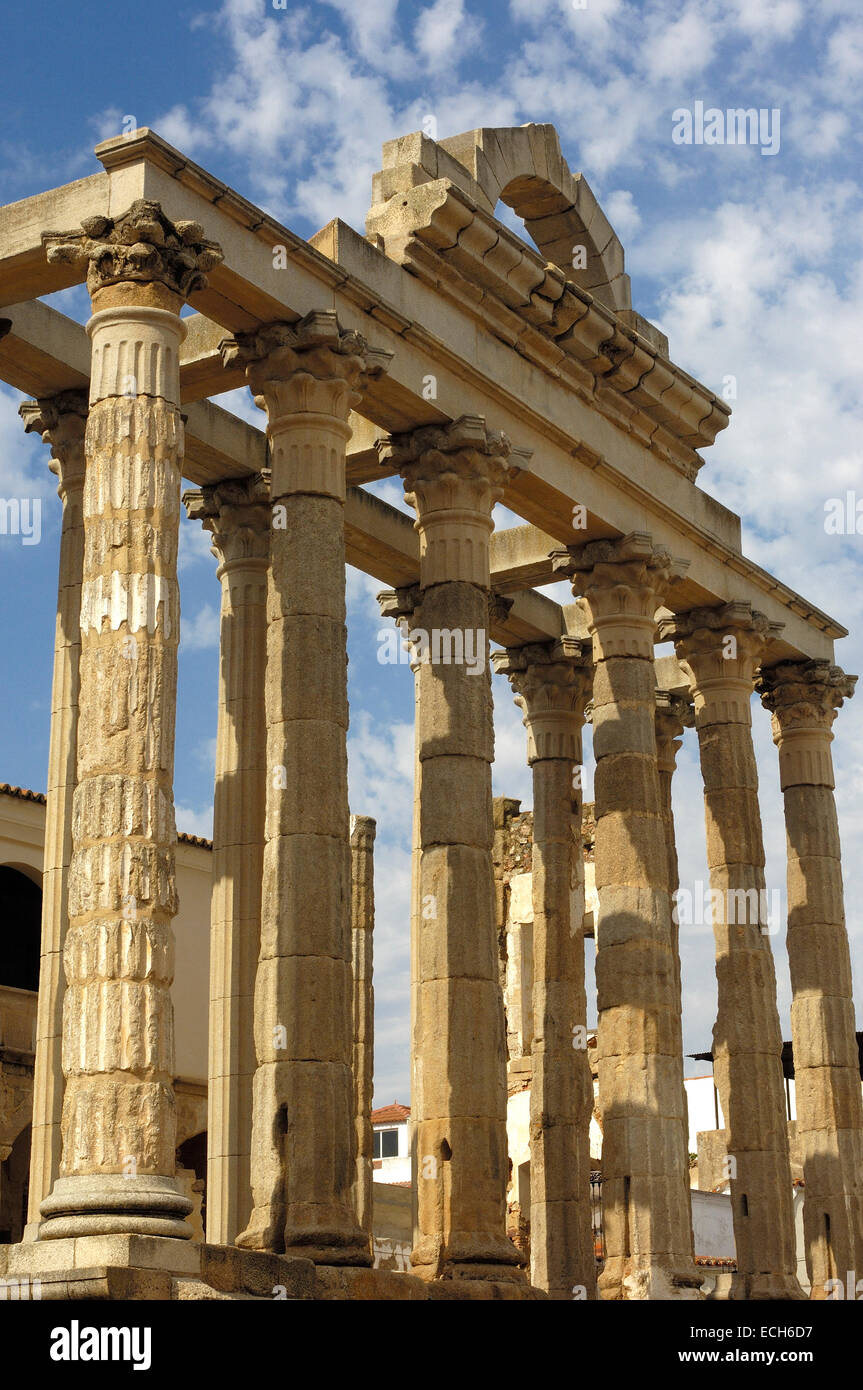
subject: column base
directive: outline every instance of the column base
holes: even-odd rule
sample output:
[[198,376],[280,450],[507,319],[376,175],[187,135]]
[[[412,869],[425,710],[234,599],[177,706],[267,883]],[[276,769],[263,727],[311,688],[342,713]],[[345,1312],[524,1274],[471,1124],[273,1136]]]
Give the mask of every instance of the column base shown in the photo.
[[181,1193],[174,1178],[160,1175],[124,1176],[120,1174],[86,1174],[58,1178],[52,1192],[41,1204],[43,1220],[39,1228],[38,1241],[79,1238],[89,1236],[138,1235],[190,1240],[193,1228],[184,1220],[192,1209],[192,1201]]
[[527,1282],[528,1276],[524,1257],[507,1237],[453,1236],[446,1245],[438,1237],[423,1237],[410,1254],[412,1272],[421,1279],[479,1279]]
[[350,1229],[286,1226],[274,1220],[270,1211],[265,1208],[256,1208],[246,1229],[237,1236],[235,1244],[240,1249],[273,1253],[313,1261],[316,1265],[370,1267],[373,1263],[371,1236],[359,1228]]
[[701,1287],[703,1278],[695,1268],[674,1268],[667,1264],[654,1261],[636,1264],[630,1259],[608,1259],[598,1282],[599,1298],[604,1301],[702,1301],[704,1296]]
[[764,1273],[750,1274],[735,1272],[732,1276],[727,1297],[729,1301],[808,1301],[796,1277],[792,1275]]

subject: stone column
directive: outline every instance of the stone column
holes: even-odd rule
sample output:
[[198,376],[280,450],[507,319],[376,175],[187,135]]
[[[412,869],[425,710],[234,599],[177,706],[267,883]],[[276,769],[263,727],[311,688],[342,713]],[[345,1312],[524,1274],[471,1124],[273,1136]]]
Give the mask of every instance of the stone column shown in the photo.
[[256,1071],[253,1090],[252,1169],[253,1212],[237,1245],[307,1256],[319,1263],[370,1263],[369,1243],[354,1212],[355,1136],[352,1068],[350,858],[346,738],[348,726],[345,609],[344,501],[348,413],[360,400],[365,374],[379,372],[389,358],[369,349],[359,334],[342,332],[333,312],[307,315],[298,325],[276,324],[222,343],[224,361],[244,363],[256,403],[267,412],[271,463],[272,526],[266,661],[267,793],[260,952],[255,987]]
[[55,634],[44,851],[39,989],[37,1010],[28,1222],[24,1239],[37,1238],[41,1202],[48,1195],[58,1174],[62,1144],[61,1123],[63,1098],[62,1029],[64,991],[63,952],[68,917],[67,886],[72,850],[72,801],[76,778],[81,594],[84,543],[83,494],[85,468],[84,438],[87,409],[87,391],[73,390],[36,402],[25,402],[18,408],[27,432],[37,431],[52,450],[50,468],[59,480],[58,492],[62,505],[57,613]]
[[420,589],[417,584],[394,590],[382,591],[377,597],[382,616],[393,619],[401,631],[405,647],[410,651],[410,664],[414,679],[414,763],[411,859],[410,960],[410,1045],[411,1113],[408,1128],[411,1162],[413,1247],[419,1243],[418,1204],[420,1170],[417,1158],[416,1118],[422,1107],[421,1031],[419,1025],[419,979],[418,960],[421,917],[420,884],[420,813],[422,764],[420,760],[420,683],[418,677],[419,664],[416,644],[410,643],[411,622],[419,611]]
[[65,947],[63,1150],[60,1175],[44,1203],[40,1238],[120,1233],[191,1237],[185,1217],[192,1205],[176,1184],[172,984],[175,911],[173,768],[179,606],[176,569],[183,436],[180,410],[178,355],[185,328],[179,313],[186,296],[206,283],[204,272],[222,257],[195,222],[170,223],[157,203],[138,201],[119,219],[90,218],[79,234],[45,236],[49,259],[85,265],[94,313],[87,326],[92,343],[90,406],[87,424],[77,781],[73,802],[73,850],[69,878],[69,924]]
[[353,1056],[354,1108],[357,1140],[355,1196],[358,1223],[371,1242],[373,1231],[373,1128],[371,1118],[373,1098],[374,1048],[373,935],[374,921],[374,845],[376,826],[374,818],[356,815],[351,817],[351,915],[353,998]]
[[265,473],[186,492],[182,498],[188,514],[213,535],[212,552],[220,562],[216,574],[221,583],[219,698],[215,772],[210,957],[207,1182],[207,1242],[230,1245],[251,1217],[251,1140],[252,1088],[256,1065],[254,1034],[254,985],[259,952],[266,788],[266,733],[264,699],[266,648],[266,595],[271,523],[269,474]]
[[747,1299],[785,1299],[802,1297],[797,1278],[791,1178],[775,974],[766,915],[764,855],[750,709],[755,669],[769,640],[779,630],[743,601],[681,614],[661,624],[662,638],[672,637],[693,692],[704,790],[708,857],[713,908],[718,1001],[713,1050],[714,1072],[726,1122],[737,1266],[730,1297]]
[[[655,727],[660,794],[660,813],[664,828],[668,859],[668,888],[673,902],[679,886],[679,872],[672,798],[672,782],[684,730],[696,723],[692,700],[662,689],[656,689]],[[681,966],[679,944],[679,923],[677,911],[672,911],[671,934],[679,1051],[683,1057]],[[688,1165],[689,1145],[688,1103],[684,1086],[683,1133]],[[694,1241],[691,1216],[691,1189],[687,1185],[687,1194],[690,1210],[690,1233],[692,1254],[694,1259]]]
[[495,654],[495,669],[509,677],[528,732],[528,761],[532,769],[534,822],[532,871],[534,984],[530,1130],[530,1217],[531,1283],[547,1291],[553,1299],[571,1300],[577,1288],[588,1298],[596,1298],[596,1266],[591,1218],[589,1129],[593,1106],[593,1089],[587,1051],[587,1009],[584,974],[584,875],[581,839],[581,742],[585,706],[591,691],[592,665],[579,640],[564,636],[556,642],[530,645]]
[[668,858],[656,753],[654,656],[655,614],[675,576],[670,557],[638,532],[617,541],[599,541],[554,554],[555,569],[573,575],[573,592],[582,595],[595,661],[592,717],[595,755],[596,881],[600,905],[597,932],[598,1074],[604,1133],[602,1168],[606,1263],[598,1284],[604,1299],[696,1298],[700,1281],[691,1259],[687,1159],[683,1137],[684,1089],[668,875]]
[[506,1235],[506,1062],[503,1005],[498,976],[491,852],[492,840],[491,770],[493,734],[488,646],[489,548],[492,508],[509,473],[509,442],[475,417],[463,417],[448,426],[423,428],[388,441],[381,449],[383,459],[402,473],[408,499],[416,507],[420,540],[421,608],[412,634],[419,643],[419,756],[421,763],[419,924],[417,1028],[421,1089],[415,1097],[419,1236],[411,1256],[415,1270],[426,1276],[498,1277],[512,1272],[522,1258]]
[[830,747],[836,710],[853,694],[855,679],[827,661],[785,661],[761,671],[758,688],[765,706],[771,712],[785,806],[788,863],[787,870],[788,916],[787,941],[793,996],[791,1011],[798,1137],[803,1152],[806,1260],[814,1300],[827,1297],[826,1283],[833,1278],[846,1283],[848,1270],[863,1278],[863,1112],[849,950],[845,921],[839,834],[833,789],[835,784]]

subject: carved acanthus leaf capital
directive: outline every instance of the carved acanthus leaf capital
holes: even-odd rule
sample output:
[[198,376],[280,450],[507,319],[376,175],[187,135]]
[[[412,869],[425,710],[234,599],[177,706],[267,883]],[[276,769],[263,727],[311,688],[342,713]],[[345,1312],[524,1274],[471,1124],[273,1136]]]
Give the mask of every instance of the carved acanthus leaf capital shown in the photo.
[[692,698],[679,693],[657,688],[656,695],[655,725],[657,745],[657,760],[660,771],[673,771],[676,764],[676,756],[682,743],[683,729],[693,727],[695,723],[695,713]]
[[51,397],[23,402],[19,407],[19,414],[24,423],[25,433],[38,432],[45,443],[51,446],[52,454],[49,469],[59,480],[58,492],[62,499],[70,488],[83,487],[85,471],[85,436],[88,411],[88,392],[84,389],[62,391]]
[[296,323],[278,322],[221,341],[220,349],[224,366],[243,366],[256,404],[267,412],[271,433],[283,417],[310,412],[332,416],[346,424],[350,410],[360,403],[367,381],[386,373],[392,354],[369,346],[360,333],[342,330],[335,311],[311,312]]
[[223,481],[185,492],[182,499],[189,520],[199,520],[204,528],[213,535],[212,552],[222,566],[250,560],[265,566],[269,555],[272,524],[269,471],[265,470],[247,477]]
[[674,585],[680,582],[688,562],[673,559],[666,548],[654,545],[650,534],[634,532],[620,539],[604,539],[551,552],[552,568],[558,575],[571,577],[574,594],[579,597],[593,639],[596,658],[631,656],[652,659],[656,614]]
[[86,281],[90,294],[122,282],[160,283],[184,300],[191,294],[207,286],[207,273],[224,259],[218,243],[204,239],[202,225],[190,220],[171,222],[164,214],[159,202],[139,198],[118,218],[95,216],[84,220],[79,231],[66,233],[46,232],[41,236],[49,262],[86,267]]
[[857,677],[845,673],[841,668],[823,660],[784,661],[760,671],[755,685],[765,708],[771,713],[775,742],[795,729],[830,730],[839,709],[853,695]]
[[493,506],[503,494],[504,485],[521,467],[521,463],[511,462],[512,446],[506,434],[487,428],[483,417],[464,415],[445,425],[422,426],[410,432],[378,439],[376,447],[381,464],[402,474],[407,499],[416,509],[421,523],[428,512],[456,509],[476,512],[490,519]]
[[565,636],[552,642],[533,644],[493,653],[492,658],[496,673],[507,675],[514,693],[514,703],[522,710],[523,722],[528,734],[528,760],[530,764],[543,759],[560,758],[573,762],[581,762],[581,732],[585,719],[585,709],[592,689],[592,663],[588,646],[576,638]]
[[691,682],[699,721],[706,706],[734,705],[744,700],[747,713],[755,672],[767,648],[784,627],[752,609],[749,601],[736,601],[722,605],[694,609],[660,621],[660,637],[664,640],[673,640],[678,658]]

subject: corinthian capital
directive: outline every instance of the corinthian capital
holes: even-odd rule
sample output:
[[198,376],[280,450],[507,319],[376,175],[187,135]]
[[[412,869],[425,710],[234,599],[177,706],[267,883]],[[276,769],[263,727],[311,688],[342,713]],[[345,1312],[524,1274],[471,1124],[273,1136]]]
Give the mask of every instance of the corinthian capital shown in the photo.
[[38,432],[44,442],[50,446],[52,452],[49,467],[59,481],[58,493],[64,501],[70,489],[83,487],[85,468],[85,435],[88,410],[88,393],[83,389],[62,391],[51,397],[23,402],[19,407],[19,415],[24,423],[25,433]]
[[465,415],[448,424],[427,426],[377,441],[376,449],[382,464],[402,473],[407,500],[417,511],[417,526],[420,536],[421,586],[451,581],[465,581],[489,588],[489,538],[492,528],[492,509],[503,494],[505,484],[520,470],[524,456],[521,450],[515,463],[511,443],[505,434],[488,429],[482,417]]
[[558,575],[571,577],[574,595],[580,596],[597,657],[634,656],[652,659],[656,612],[687,567],[687,562],[673,559],[664,547],[654,546],[651,536],[645,533],[631,533],[622,539],[597,541],[552,552],[552,567]]
[[770,622],[762,613],[753,612],[749,601],[739,601],[713,607],[697,608],[664,620],[660,624],[660,635],[663,640],[673,640],[678,658],[689,679],[695,700],[697,722],[701,722],[705,710],[710,706],[724,721],[747,722],[755,672],[769,643],[782,631],[783,624]]
[[676,764],[676,757],[682,742],[683,733],[685,728],[694,726],[695,718],[693,703],[691,699],[679,693],[657,688],[656,695],[655,725],[657,748],[657,761],[660,771],[674,772]]
[[207,285],[207,272],[222,261],[223,253],[217,243],[205,239],[200,223],[187,220],[170,222],[157,201],[138,199],[118,218],[97,216],[83,220],[79,232],[43,232],[42,241],[49,261],[86,267],[86,282],[91,296],[110,286],[125,282],[163,285],[182,300]]
[[250,560],[265,566],[269,553],[272,518],[270,503],[270,483],[268,470],[244,478],[224,481],[185,492],[182,499],[189,519],[201,521],[203,528],[213,535],[212,552],[222,567]]
[[528,761],[531,765],[537,761],[554,758],[577,762],[581,761],[581,732],[584,722],[585,708],[591,692],[592,664],[586,645],[576,638],[564,636],[552,642],[528,645],[493,653],[492,659],[496,673],[507,675],[514,693],[514,703],[522,710],[523,722],[528,734]]
[[823,660],[783,661],[760,671],[756,684],[763,705],[771,713],[775,741],[798,729],[830,731],[838,711],[845,699],[852,698],[858,677],[846,674],[841,668]]
[[224,366],[245,366],[247,380],[257,405],[267,412],[271,434],[279,428],[280,422],[299,413],[318,413],[338,419],[346,428],[349,411],[360,402],[367,380],[385,373],[392,355],[370,347],[360,333],[342,330],[334,311],[312,312],[296,323],[273,323],[222,341],[220,349]]

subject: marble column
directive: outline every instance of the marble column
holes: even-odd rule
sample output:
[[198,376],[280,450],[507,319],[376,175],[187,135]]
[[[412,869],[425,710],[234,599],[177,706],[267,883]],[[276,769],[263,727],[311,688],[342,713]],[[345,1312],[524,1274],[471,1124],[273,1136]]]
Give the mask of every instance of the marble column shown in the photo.
[[654,546],[650,536],[636,533],[616,541],[599,541],[554,554],[555,570],[572,575],[574,593],[581,595],[593,647],[595,667],[592,722],[594,731],[596,832],[595,837],[596,882],[599,898],[596,967],[598,1003],[598,1080],[603,1119],[602,1171],[606,1261],[598,1286],[605,1299],[696,1298],[700,1281],[692,1261],[689,1221],[688,1168],[683,1126],[685,1108],[666,838],[656,750],[654,654],[655,616],[676,575],[668,553]]
[[788,1137],[775,973],[766,914],[765,863],[750,710],[755,670],[767,645],[779,629],[743,601],[682,613],[660,625],[663,638],[672,638],[693,692],[704,790],[708,862],[712,895],[718,998],[713,1047],[714,1073],[725,1116],[737,1264],[730,1297],[751,1300],[799,1298]]
[[592,672],[588,645],[564,636],[556,642],[530,645],[494,654],[495,670],[508,676],[528,734],[528,758],[533,780],[533,1035],[531,1045],[530,1136],[530,1226],[531,1282],[557,1300],[596,1297],[596,1266],[591,1216],[589,1127],[593,1109],[593,1089],[587,1051],[587,1007],[584,973],[584,874],[581,838],[581,774],[583,713],[591,692]]
[[421,1093],[415,1098],[418,1175],[418,1238],[411,1256],[415,1271],[427,1277],[499,1277],[513,1274],[522,1257],[506,1235],[506,1062],[503,1005],[498,976],[492,868],[491,762],[493,757],[493,729],[488,655],[489,543],[492,510],[511,471],[507,438],[488,430],[481,418],[465,416],[447,426],[422,428],[382,443],[381,458],[402,473],[408,499],[416,509],[420,546],[421,609],[412,636],[419,641],[419,757],[421,762],[418,1005]]
[[319,1263],[369,1264],[369,1239],[358,1225],[354,1208],[355,1136],[352,1058],[349,810],[347,792],[347,685],[344,512],[349,411],[360,403],[365,378],[384,370],[389,356],[371,350],[358,334],[342,331],[333,312],[311,313],[296,325],[274,324],[221,344],[225,363],[243,363],[255,401],[267,414],[271,472],[272,532],[267,606],[266,711],[267,741],[266,843],[264,852],[260,950],[255,989],[256,1070],[253,1088],[252,1171],[253,1211],[237,1245],[307,1256]]
[[373,930],[374,926],[374,845],[377,823],[370,817],[353,815],[351,819],[351,914],[353,1001],[353,1058],[354,1108],[357,1138],[355,1196],[358,1223],[371,1242],[373,1231],[373,1127],[371,1118],[373,1098],[374,1052]]
[[271,527],[269,474],[263,473],[186,492],[182,497],[188,516],[212,534],[221,594],[218,726],[216,742],[210,952],[207,1179],[207,1242],[231,1245],[251,1216],[251,1140],[252,1088],[256,1065],[254,1034],[254,989],[259,949],[266,790],[266,753],[264,691],[266,652],[266,595]]
[[798,1141],[803,1154],[806,1261],[813,1299],[825,1299],[828,1281],[838,1279],[846,1289],[848,1272],[854,1270],[854,1281],[863,1278],[863,1112],[849,948],[845,919],[840,844],[834,794],[834,775],[831,752],[832,728],[838,708],[852,695],[856,679],[825,660],[784,661],[761,671],[758,687],[764,705],[772,713],[773,735],[779,751],[780,784],[784,795],[787,845],[787,943],[793,995],[791,1011]]
[[39,988],[37,1009],[28,1221],[24,1239],[36,1239],[40,1220],[40,1206],[58,1176],[62,1144],[61,1125],[63,1097],[62,1027],[64,991],[63,953],[68,917],[68,874],[72,851],[72,802],[76,778],[80,636],[80,611],[84,545],[83,494],[85,470],[84,438],[88,404],[86,390],[70,390],[46,399],[24,403],[18,408],[27,432],[37,431],[52,450],[50,469],[57,477],[62,509],[45,824]]
[[172,984],[176,903],[173,774],[179,602],[176,572],[183,443],[178,358],[185,330],[179,313],[188,295],[206,284],[205,272],[222,258],[195,222],[170,223],[157,202],[138,201],[119,218],[91,217],[80,233],[45,236],[48,258],[85,268],[94,313],[87,326],[93,348],[86,444],[78,749],[65,952],[63,1148],[60,1175],[42,1206],[40,1239],[93,1234],[132,1233],[190,1238],[192,1231],[185,1218],[192,1205],[176,1183]]

